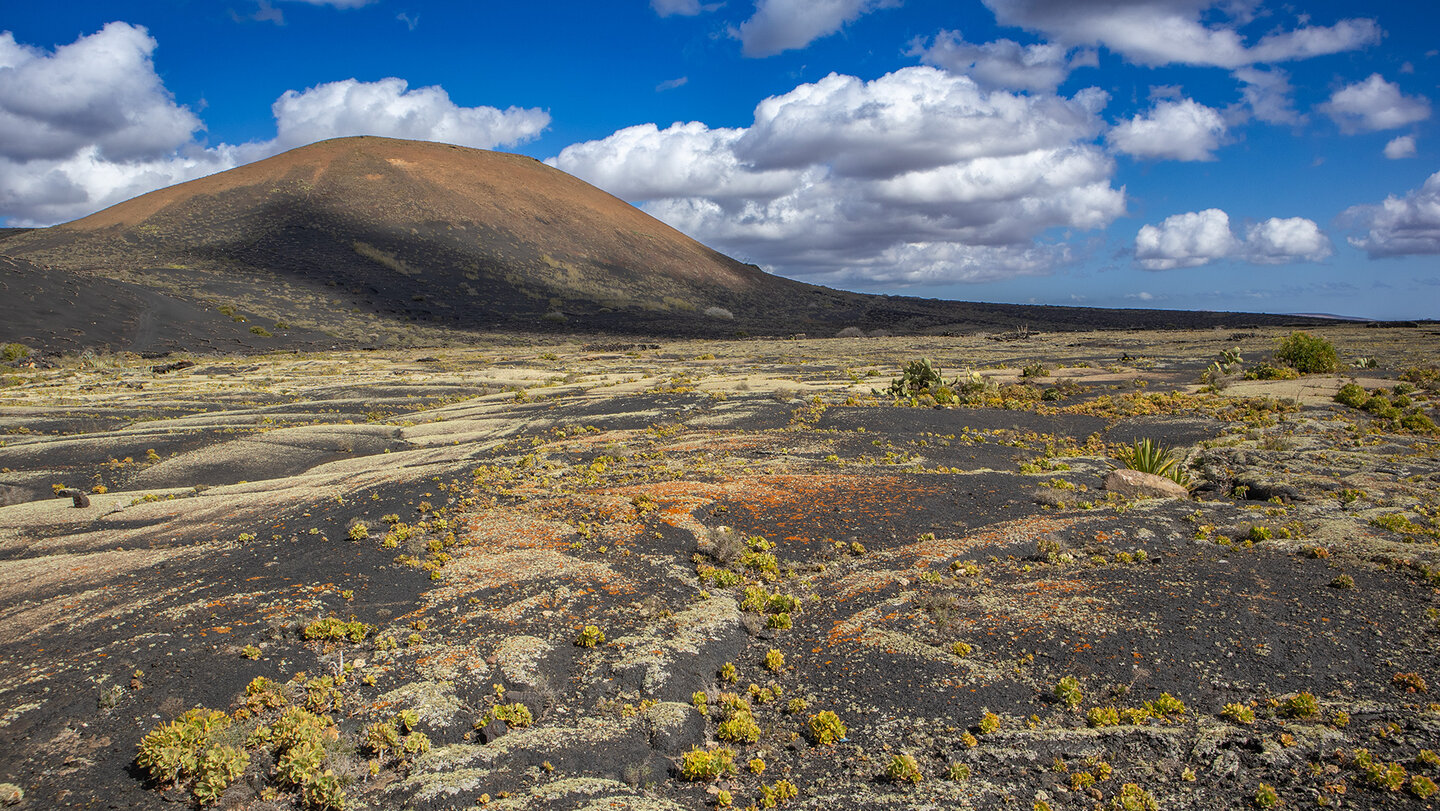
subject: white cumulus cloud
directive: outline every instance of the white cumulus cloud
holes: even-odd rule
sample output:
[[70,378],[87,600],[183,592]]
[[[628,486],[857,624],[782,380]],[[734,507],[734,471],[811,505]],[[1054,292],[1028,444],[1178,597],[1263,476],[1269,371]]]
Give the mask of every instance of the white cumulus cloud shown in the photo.
[[1137,115],[1116,125],[1107,135],[1107,139],[1114,149],[1143,159],[1167,159],[1185,161],[1207,161],[1216,159],[1213,152],[1226,142],[1227,125],[1221,112],[1188,99],[1177,101],[1161,101],[1147,113]]
[[1334,251],[1330,241],[1321,231],[1315,222],[1306,218],[1295,217],[1291,218],[1270,218],[1247,227],[1243,255],[1244,260],[1258,264],[1279,264],[1302,260],[1309,261],[1319,261],[1331,255]]
[[1342,131],[1348,133],[1377,131],[1402,127],[1428,118],[1430,114],[1430,102],[1425,97],[1404,95],[1397,84],[1387,82],[1377,72],[1364,80],[1339,89],[1319,109],[1335,121]]
[[348,80],[285,93],[274,105],[277,138],[248,144],[207,146],[196,138],[205,128],[198,115],[176,101],[155,70],[152,55],[158,44],[144,28],[116,22],[50,52],[18,43],[10,32],[0,33],[0,216],[11,225],[46,225],[80,217],[135,196],[325,138],[361,134],[443,141],[485,148],[522,142],[536,135],[550,123],[544,110],[458,106],[438,86],[409,90],[403,80],[392,78],[370,83]]
[[1124,191],[1113,187],[1114,161],[1092,142],[1103,126],[1098,116],[1105,94],[1088,90],[1069,98],[984,91],[973,80],[928,67],[913,67],[868,82],[836,74],[758,103],[751,127],[720,130],[695,122],[660,129],[650,124],[620,130],[605,139],[570,146],[548,162],[627,199],[643,203],[643,209],[709,245],[786,273],[828,282],[932,283],[982,280],[1048,272],[1073,258],[1068,247],[1045,242],[1047,229],[1102,229],[1125,211]]
[[1175,63],[1233,68],[1259,63],[1276,63],[1351,50],[1380,41],[1380,27],[1371,19],[1344,19],[1331,26],[1308,26],[1272,33],[1251,44],[1239,33],[1239,27],[1250,21],[1253,3],[1234,3],[1221,0],[1019,0],[983,0],[1001,23],[1039,32],[1052,41],[1071,46],[1102,45],[1137,64],[1155,66]]
[[277,123],[276,151],[330,138],[355,135],[373,135],[407,139],[437,141],[484,149],[520,143],[534,138],[550,124],[550,115],[543,110],[512,107],[504,110],[486,106],[462,107],[455,104],[443,88],[435,86],[410,89],[404,80],[392,77],[369,83],[351,79],[323,84],[303,91],[287,91],[271,106]]
[[755,14],[741,24],[736,33],[742,44],[742,53],[749,57],[763,57],[805,47],[815,40],[838,32],[844,25],[880,8],[897,5],[897,0],[757,0]]
[[1147,225],[1140,227],[1135,240],[1135,258],[1144,269],[1157,271],[1201,266],[1220,259],[1235,259],[1256,264],[1280,264],[1298,261],[1319,261],[1334,253],[1330,241],[1313,221],[1305,218],[1270,218],[1248,226],[1243,241],[1232,231],[1228,213],[1214,208],[1168,216],[1159,226]]
[[1381,204],[1356,206],[1349,209],[1342,215],[1345,220],[1358,224],[1365,234],[1348,238],[1349,244],[1366,251],[1371,258],[1408,255],[1440,255],[1440,171],[1429,177],[1419,189],[1412,190],[1401,196],[1389,195]]
[[1394,160],[1415,157],[1417,149],[1415,135],[1406,135],[1397,137],[1388,142],[1384,148],[1383,153],[1386,158]]
[[1066,79],[1075,67],[1098,65],[1095,51],[1086,49],[1073,53],[1069,47],[1048,43],[1022,45],[1010,39],[1001,39],[981,44],[966,42],[959,31],[942,30],[928,45],[918,42],[911,48],[910,54],[919,56],[924,64],[941,67],[952,73],[970,76],[982,86],[1052,92]]
[[11,32],[0,33],[0,157],[20,162],[38,159],[64,159],[94,145],[103,157],[120,161],[141,159],[163,154],[190,140],[204,125],[188,108],[177,104],[156,73],[151,56],[157,44],[144,28],[117,22],[106,25],[102,30],[48,53],[17,44]]

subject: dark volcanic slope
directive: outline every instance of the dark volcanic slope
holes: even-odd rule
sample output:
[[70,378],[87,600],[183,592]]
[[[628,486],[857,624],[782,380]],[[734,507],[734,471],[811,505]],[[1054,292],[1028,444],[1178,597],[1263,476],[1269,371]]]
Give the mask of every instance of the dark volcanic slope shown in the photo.
[[897,331],[1007,329],[1023,325],[1036,329],[1237,325],[1305,323],[1300,317],[992,305],[859,295],[820,288],[772,276],[713,251],[609,194],[528,157],[422,142],[359,137],[322,142],[215,175],[148,194],[72,223],[9,236],[0,243],[0,253],[52,268],[131,282],[259,317],[363,339],[413,322],[471,329],[598,330],[671,334],[831,333],[846,326]]

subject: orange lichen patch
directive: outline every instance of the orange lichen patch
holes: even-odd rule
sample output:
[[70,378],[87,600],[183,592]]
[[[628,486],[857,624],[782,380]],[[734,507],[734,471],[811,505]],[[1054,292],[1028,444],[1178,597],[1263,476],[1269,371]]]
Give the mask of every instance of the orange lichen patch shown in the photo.
[[557,549],[564,547],[574,533],[574,527],[556,520],[531,516],[515,509],[487,511],[466,522],[465,539],[468,546],[479,551],[498,551],[518,548]]

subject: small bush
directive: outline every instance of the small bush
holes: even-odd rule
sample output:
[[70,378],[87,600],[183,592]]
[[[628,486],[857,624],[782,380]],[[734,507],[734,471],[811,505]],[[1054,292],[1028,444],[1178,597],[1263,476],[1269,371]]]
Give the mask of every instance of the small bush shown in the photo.
[[249,331],[259,337],[273,337],[273,334],[267,329],[261,326],[251,326]]
[[1335,401],[1353,408],[1359,408],[1365,403],[1369,396],[1364,388],[1355,383],[1347,383],[1338,390],[1334,398]]
[[343,621],[333,617],[328,617],[312,622],[302,630],[302,637],[307,640],[338,641],[348,640],[353,643],[362,642],[370,633],[374,631],[374,627],[359,621]]
[[1299,719],[1306,719],[1316,717],[1320,711],[1317,699],[1313,694],[1307,691],[1303,691],[1287,699],[1282,703],[1282,711],[1286,716]]
[[605,635],[596,625],[586,625],[575,641],[576,646],[587,648],[593,648],[605,643]]
[[773,672],[777,672],[783,669],[785,661],[785,657],[783,653],[776,649],[772,649],[765,655],[765,668]]
[[1275,360],[1293,368],[1301,374],[1312,374],[1333,372],[1339,368],[1339,358],[1334,346],[1326,339],[1314,336],[1302,331],[1296,331],[1280,342],[1274,353]]
[[0,362],[8,364],[13,364],[30,356],[32,352],[29,347],[19,343],[7,343],[0,347]]
[[493,720],[503,720],[510,728],[521,728],[530,726],[533,722],[533,715],[525,705],[518,703],[500,704],[493,707],[483,716],[477,726],[483,727]]
[[1112,707],[1093,707],[1086,714],[1087,725],[1093,728],[1099,728],[1119,725],[1120,721],[1118,711]]
[[812,742],[818,745],[832,745],[846,737],[848,730],[846,726],[833,711],[827,710],[810,716],[807,723],[807,732]]
[[1122,460],[1127,468],[1168,478],[1180,485],[1188,487],[1190,482],[1188,473],[1172,456],[1172,451],[1162,447],[1147,438],[1137,442],[1125,451]]
[[696,747],[683,756],[680,768],[680,774],[683,779],[690,781],[708,781],[726,774],[732,774],[736,771],[734,765],[735,751],[724,747],[706,751]]
[[1083,696],[1079,688],[1079,683],[1077,679],[1071,676],[1066,676],[1059,680],[1053,689],[1054,695],[1059,699],[1069,708],[1073,709],[1079,706],[1083,700]]
[[1221,716],[1235,723],[1243,725],[1248,725],[1254,723],[1255,719],[1255,715],[1253,709],[1247,705],[1236,703],[1227,703],[1220,712]]
[[915,758],[908,754],[903,753],[894,755],[886,768],[886,775],[892,782],[903,782],[918,783],[923,779],[923,775]]
[[1261,782],[1257,787],[1253,800],[1255,808],[1268,809],[1276,807],[1279,803],[1279,797],[1274,787],[1266,783]]

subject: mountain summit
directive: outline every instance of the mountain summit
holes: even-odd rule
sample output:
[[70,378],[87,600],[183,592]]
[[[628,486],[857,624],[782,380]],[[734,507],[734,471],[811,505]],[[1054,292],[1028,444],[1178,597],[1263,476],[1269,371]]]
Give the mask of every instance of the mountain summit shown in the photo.
[[[477,328],[513,328],[538,319],[596,321],[595,327],[684,319],[703,321],[707,307],[738,311],[811,288],[777,278],[711,250],[621,200],[532,158],[441,144],[353,136],[321,142],[228,171],[153,192],[73,222],[16,236],[3,245],[7,254],[70,270],[95,273],[256,308],[279,319],[329,321],[315,313],[287,312],[285,301]],[[253,300],[235,288],[249,279],[262,293]]]

